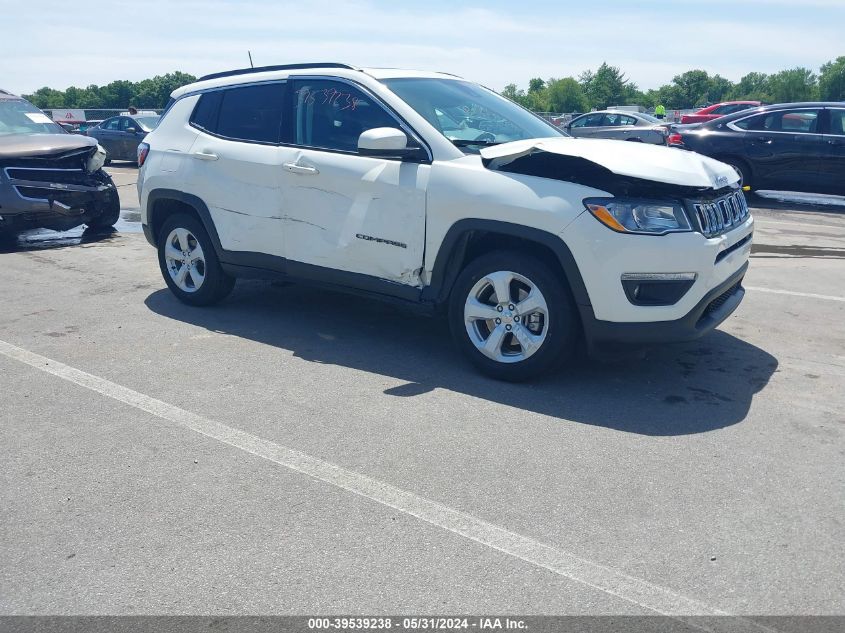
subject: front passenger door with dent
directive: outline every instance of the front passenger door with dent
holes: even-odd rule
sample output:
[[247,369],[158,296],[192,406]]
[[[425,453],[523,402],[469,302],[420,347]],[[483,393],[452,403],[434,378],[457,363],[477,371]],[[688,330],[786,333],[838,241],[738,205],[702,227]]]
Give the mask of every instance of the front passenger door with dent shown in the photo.
[[[291,81],[288,135],[288,160],[283,166],[283,195],[287,211],[285,237],[288,268],[292,274],[307,277],[326,274],[315,267],[360,274],[413,286],[421,286],[419,275],[422,266],[425,231],[426,192],[430,165],[401,159],[363,156],[358,153],[358,140],[361,133],[369,129],[385,127],[400,128],[401,124],[376,98],[355,84],[326,78],[302,78]],[[367,283],[363,279],[351,277],[341,281],[346,284]]]

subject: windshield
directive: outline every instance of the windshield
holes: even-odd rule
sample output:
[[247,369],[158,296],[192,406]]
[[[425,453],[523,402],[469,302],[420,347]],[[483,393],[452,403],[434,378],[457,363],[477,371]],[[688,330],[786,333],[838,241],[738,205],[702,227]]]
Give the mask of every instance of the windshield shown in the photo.
[[544,120],[494,92],[473,83],[459,80],[428,78],[401,78],[384,80],[385,85],[407,103],[452,142],[467,151],[477,152],[484,146],[526,139],[566,136],[562,132]]
[[160,116],[137,116],[133,118],[140,126],[142,130],[147,132],[151,131],[157,127],[160,120]]
[[49,119],[45,114],[26,101],[17,99],[7,100],[0,100],[0,135],[23,134],[51,134],[66,133],[63,128]]

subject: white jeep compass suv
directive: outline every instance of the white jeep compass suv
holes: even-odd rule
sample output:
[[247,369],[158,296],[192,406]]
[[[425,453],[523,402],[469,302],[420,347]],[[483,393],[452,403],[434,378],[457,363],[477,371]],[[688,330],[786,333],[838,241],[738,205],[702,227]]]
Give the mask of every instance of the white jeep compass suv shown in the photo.
[[522,380],[547,371],[585,338],[592,348],[631,342],[664,342],[693,339],[718,326],[741,302],[753,226],[734,168],[688,151],[612,140],[574,139],[491,90],[448,74],[387,69],[365,69],[327,63],[267,67],[212,74],[175,91],[160,124],[139,147],[139,188],[145,237],[157,248],[163,278],[177,298],[194,306],[215,303],[230,293],[236,277],[284,278],[401,302],[447,314],[456,343],[479,369],[499,379]]

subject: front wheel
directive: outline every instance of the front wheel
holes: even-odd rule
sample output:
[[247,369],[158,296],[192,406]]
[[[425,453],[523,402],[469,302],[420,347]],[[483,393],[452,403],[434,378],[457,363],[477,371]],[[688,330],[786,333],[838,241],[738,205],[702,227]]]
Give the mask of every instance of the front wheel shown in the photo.
[[117,223],[120,217],[120,205],[118,195],[115,190],[114,195],[110,197],[108,204],[108,209],[98,216],[86,222],[87,226],[94,229],[108,228]]
[[729,157],[721,160],[735,169],[741,177],[740,186],[752,188],[752,178],[749,166],[745,162],[737,158]]
[[219,302],[229,294],[234,286],[235,280],[222,270],[213,245],[205,229],[199,220],[192,216],[184,214],[176,214],[167,219],[161,229],[159,237],[158,256],[161,272],[168,286],[178,299],[185,303],[196,306],[209,305]]
[[497,251],[483,256],[470,263],[458,277],[450,299],[449,316],[452,335],[460,349],[477,368],[493,378],[514,382],[527,380],[548,373],[571,353],[575,346],[578,320],[576,309],[563,280],[541,261],[519,252]]

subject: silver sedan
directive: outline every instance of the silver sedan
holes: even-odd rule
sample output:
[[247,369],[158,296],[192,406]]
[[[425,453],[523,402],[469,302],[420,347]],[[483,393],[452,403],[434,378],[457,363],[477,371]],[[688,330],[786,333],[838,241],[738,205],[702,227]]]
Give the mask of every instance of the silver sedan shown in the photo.
[[565,131],[573,136],[589,138],[604,138],[664,145],[669,134],[670,124],[647,114],[623,111],[607,110],[587,113],[575,118],[564,127]]

